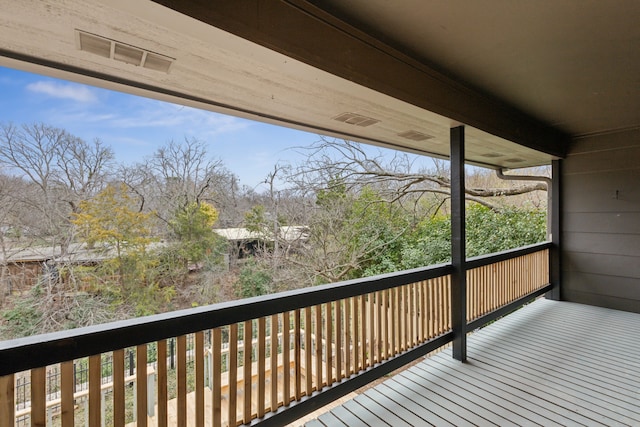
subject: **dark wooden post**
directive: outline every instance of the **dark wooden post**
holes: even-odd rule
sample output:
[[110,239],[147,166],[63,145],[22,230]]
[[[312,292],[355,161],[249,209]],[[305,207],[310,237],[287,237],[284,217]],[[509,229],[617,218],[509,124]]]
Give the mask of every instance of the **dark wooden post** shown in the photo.
[[549,281],[554,287],[544,296],[548,299],[557,300],[561,300],[561,171],[561,160],[552,160],[552,184],[550,189],[551,193],[551,207],[548,211],[551,218],[551,238],[552,246],[550,250],[550,259],[549,261],[550,275]]
[[451,151],[450,155],[451,167],[451,243],[453,271],[451,285],[451,305],[452,327],[454,335],[453,344],[453,357],[457,360],[465,362],[467,357],[467,345],[466,340],[467,324],[466,313],[467,297],[465,255],[466,246],[465,241],[466,237],[465,228],[465,183],[464,166],[465,138],[464,125],[450,129],[450,141]]

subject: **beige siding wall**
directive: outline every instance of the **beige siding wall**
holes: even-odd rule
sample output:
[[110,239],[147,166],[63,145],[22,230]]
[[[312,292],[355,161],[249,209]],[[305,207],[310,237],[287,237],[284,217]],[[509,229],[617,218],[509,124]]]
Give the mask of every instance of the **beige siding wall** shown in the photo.
[[576,140],[567,158],[563,163],[563,206],[562,210],[563,238],[563,277],[562,286],[563,298],[572,301],[631,311],[640,312],[640,130],[635,130],[584,138]]

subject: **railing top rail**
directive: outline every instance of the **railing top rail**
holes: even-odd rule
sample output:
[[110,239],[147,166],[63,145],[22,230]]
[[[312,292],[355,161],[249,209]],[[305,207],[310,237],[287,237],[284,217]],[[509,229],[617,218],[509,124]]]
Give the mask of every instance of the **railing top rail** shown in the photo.
[[52,333],[4,341],[0,341],[0,376],[33,368],[178,336],[194,332],[249,320],[319,304],[365,294],[447,275],[451,273],[452,268],[450,264],[438,265],[290,291],[155,315]]
[[552,242],[546,241],[547,242],[538,243],[496,253],[468,258],[465,263],[465,266],[467,270],[484,266],[533,253],[546,249],[548,249],[552,246]]

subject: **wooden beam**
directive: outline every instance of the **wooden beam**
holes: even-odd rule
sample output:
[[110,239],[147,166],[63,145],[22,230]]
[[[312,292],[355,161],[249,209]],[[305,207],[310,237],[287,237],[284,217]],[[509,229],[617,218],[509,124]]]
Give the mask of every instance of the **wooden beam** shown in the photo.
[[466,313],[467,297],[466,274],[465,191],[464,157],[465,143],[464,127],[460,126],[451,129],[451,240],[452,262],[453,269],[451,277],[451,308],[452,328],[454,336],[452,352],[455,359],[465,362],[467,355],[466,340],[467,324]]
[[569,139],[567,135],[552,127],[493,97],[481,92],[459,80],[448,76],[342,21],[306,0],[275,1],[271,0],[240,0],[212,3],[207,0],[153,0],[158,3],[203,22],[335,75],[446,117],[536,150],[560,157],[564,157]]

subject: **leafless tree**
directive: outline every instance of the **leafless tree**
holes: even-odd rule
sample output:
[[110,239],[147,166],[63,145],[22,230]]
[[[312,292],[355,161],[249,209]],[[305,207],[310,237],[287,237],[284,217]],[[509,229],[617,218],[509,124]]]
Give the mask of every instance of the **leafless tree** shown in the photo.
[[11,124],[0,125],[0,164],[4,167],[5,173],[29,183],[28,191],[20,194],[21,203],[29,212],[25,216],[37,212],[37,219],[29,227],[29,233],[51,241],[52,247],[60,246],[65,251],[70,239],[69,214],[75,210],[79,201],[89,197],[99,191],[106,181],[109,167],[113,159],[113,152],[96,139],[92,145],[62,129],[40,123],[18,126]]
[[[222,161],[209,156],[204,142],[186,138],[182,144],[172,141],[161,147],[143,163],[130,168],[122,168],[118,175],[144,200],[144,208],[154,212],[163,223],[167,223],[175,212],[193,202],[205,201],[214,205],[222,215],[231,210],[237,202],[239,190],[237,178],[225,168]],[[222,222],[229,218],[220,218]]]
[[[416,157],[399,152],[390,157],[366,149],[360,144],[349,141],[322,137],[317,143],[306,149],[308,153],[304,163],[293,169],[287,180],[299,188],[304,188],[314,191],[327,185],[334,177],[340,177],[342,183],[346,184],[348,189],[355,189],[367,186],[376,189],[387,203],[413,203],[426,194],[436,195],[438,200],[442,201],[449,198],[451,185],[448,168],[443,161],[433,159],[434,167],[430,170],[415,167]],[[470,175],[471,179],[467,179],[466,198],[496,211],[502,208],[492,198],[521,195],[537,191],[546,191],[545,184],[537,182],[515,185],[507,183],[499,187],[485,188],[473,185],[475,173]]]

